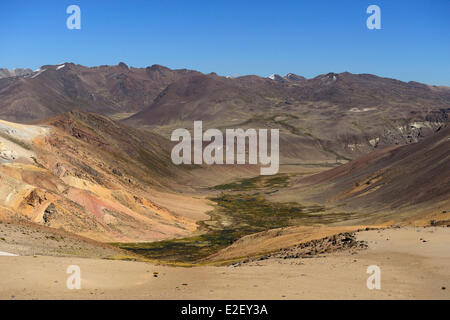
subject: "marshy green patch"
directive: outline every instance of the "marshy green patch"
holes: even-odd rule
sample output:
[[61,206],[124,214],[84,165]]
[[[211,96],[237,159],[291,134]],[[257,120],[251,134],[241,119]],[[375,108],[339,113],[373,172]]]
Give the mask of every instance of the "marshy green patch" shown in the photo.
[[304,224],[309,220],[309,223],[318,219],[309,219],[326,209],[321,206],[305,206],[291,202],[285,203],[269,201],[259,194],[223,194],[210,199],[217,204],[216,209],[212,211],[210,220],[201,222],[199,230],[205,233],[194,237],[149,243],[113,244],[123,249],[128,250],[149,259],[159,260],[171,262],[196,262],[228,246],[238,239],[246,235],[275,228]]
[[290,177],[286,174],[278,174],[274,176],[259,176],[251,178],[245,179],[240,180],[236,182],[215,186],[210,189],[214,190],[228,190],[239,191],[258,190],[268,188],[283,188],[288,186]]

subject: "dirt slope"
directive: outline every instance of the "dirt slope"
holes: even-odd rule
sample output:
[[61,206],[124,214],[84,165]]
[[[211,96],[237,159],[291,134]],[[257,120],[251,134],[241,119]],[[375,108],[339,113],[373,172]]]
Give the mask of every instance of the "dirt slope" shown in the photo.
[[[5,210],[5,217],[11,220],[25,220],[68,231],[101,241],[127,242],[132,241],[151,241],[186,236],[197,229],[196,221],[206,219],[205,212],[211,208],[205,198],[174,192],[171,186],[176,185],[175,177],[183,175],[184,171],[172,165],[163,139],[152,133],[147,133],[125,127],[101,116],[79,112],[72,112],[51,119],[38,125],[29,126],[3,122],[2,132],[17,156],[10,158],[4,157],[0,169],[0,204]],[[21,132],[34,132],[39,132],[25,140],[21,139]],[[19,154],[22,147],[30,153]]]
[[450,128],[446,128],[420,142],[408,145],[388,148],[368,154],[358,159],[336,168],[302,179],[298,179],[293,188],[285,193],[284,198],[295,197],[305,200],[326,203],[331,205],[363,211],[375,217],[385,214],[384,220],[397,220],[432,219],[443,220],[445,211],[449,211],[450,177]]
[[[2,281],[0,288],[0,298],[5,299],[450,299],[449,249],[449,228],[401,228],[362,232],[355,235],[359,241],[365,241],[368,245],[367,249],[356,251],[343,251],[309,258],[271,259],[245,264],[239,267],[218,267],[208,266],[192,268],[176,268],[137,262],[55,257],[0,257],[0,277]],[[79,265],[82,277],[80,290],[67,290],[66,283],[68,276],[65,271],[69,265]],[[370,275],[366,272],[369,265],[378,265],[381,270],[381,290],[369,290],[366,285],[367,279]]]

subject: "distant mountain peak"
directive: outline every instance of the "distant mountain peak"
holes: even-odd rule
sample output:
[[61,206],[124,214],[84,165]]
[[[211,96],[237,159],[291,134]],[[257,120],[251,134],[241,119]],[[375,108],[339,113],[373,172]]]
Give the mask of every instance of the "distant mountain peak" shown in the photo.
[[161,65],[157,64],[153,64],[153,65],[146,68],[147,70],[154,71],[163,71],[170,70],[170,69]]
[[121,62],[117,65],[120,67],[125,69],[129,69],[128,65],[123,62]]
[[302,76],[292,73],[288,73],[284,78],[287,80],[292,81],[302,81],[306,80],[306,78]]
[[320,79],[324,84],[328,85],[333,83],[336,82],[339,76],[338,74],[331,72],[321,77]]
[[273,74],[268,77],[268,78],[275,81],[280,82],[284,82],[285,80],[284,78],[277,74]]
[[294,82],[303,81],[307,79],[303,77],[295,74],[293,73],[288,73],[287,75],[283,77],[278,74],[273,74],[268,77],[270,79],[274,81],[281,82]]

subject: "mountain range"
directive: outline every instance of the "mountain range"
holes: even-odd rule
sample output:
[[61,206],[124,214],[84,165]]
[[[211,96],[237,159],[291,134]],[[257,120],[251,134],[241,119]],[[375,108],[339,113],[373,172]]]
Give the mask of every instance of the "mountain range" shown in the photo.
[[[368,74],[330,73],[307,79],[293,73],[263,77],[251,75],[233,78],[184,69],[173,70],[159,65],[135,69],[123,63],[113,66],[87,67],[70,63],[46,65],[36,70],[0,70],[0,219],[31,222],[105,242],[149,242],[184,238],[209,232],[215,235],[233,225],[239,226],[239,236],[251,231],[265,230],[259,216],[243,222],[233,213],[261,214],[261,210],[285,210],[290,213],[308,209],[308,223],[341,224],[407,223],[413,219],[427,221],[438,219],[448,206],[450,170],[449,137],[450,88],[396,80]],[[174,128],[192,128],[194,120],[202,120],[204,128],[276,128],[280,130],[280,174],[271,178],[256,177],[260,169],[249,165],[239,166],[174,165],[170,158],[171,147],[170,134]],[[224,241],[219,233],[220,249],[234,239]],[[269,226],[287,226],[270,220]]]
[[174,70],[158,65],[142,68],[129,67],[123,63],[113,66],[86,67],[69,63],[57,65],[45,65],[30,74],[0,79],[0,119],[22,123],[36,121],[74,110],[96,113],[110,117],[136,127],[153,130],[168,137],[172,129],[179,127],[191,127],[194,120],[202,120],[208,127],[221,128],[236,126],[267,128],[278,127],[282,130],[281,140],[294,147],[280,152],[286,163],[315,160],[327,161],[339,159],[353,159],[378,147],[415,142],[432,133],[448,122],[450,89],[411,82],[407,83],[392,79],[367,74],[331,73],[307,79],[291,73],[283,77],[276,75],[266,78],[255,76],[246,76],[231,78],[184,69]]

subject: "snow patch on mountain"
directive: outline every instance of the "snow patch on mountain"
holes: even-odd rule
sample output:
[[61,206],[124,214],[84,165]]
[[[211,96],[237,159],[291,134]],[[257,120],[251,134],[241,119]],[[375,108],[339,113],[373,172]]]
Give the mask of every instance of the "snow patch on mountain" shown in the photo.
[[40,68],[36,70],[38,72],[31,77],[32,78],[34,78],[38,76],[43,73],[43,72],[47,70],[48,69],[40,69]]

